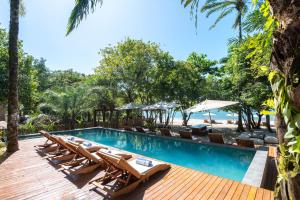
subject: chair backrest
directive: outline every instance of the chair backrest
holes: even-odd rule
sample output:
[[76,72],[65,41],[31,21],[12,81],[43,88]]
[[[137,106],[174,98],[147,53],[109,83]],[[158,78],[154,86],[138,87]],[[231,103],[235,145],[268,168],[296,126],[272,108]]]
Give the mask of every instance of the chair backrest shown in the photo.
[[255,148],[254,143],[254,141],[252,140],[240,139],[236,139],[236,141],[238,145],[239,146],[244,147]]
[[180,137],[183,138],[188,139],[192,139],[192,133],[188,131],[179,131]]
[[135,127],[138,132],[145,133],[145,130],[141,127]]
[[137,178],[139,179],[142,175],[134,168],[123,158],[119,156],[109,154],[104,152],[98,151],[97,154],[99,156],[107,163],[105,164],[111,165],[115,168],[119,169],[120,170],[125,171],[131,174]]
[[166,136],[172,136],[172,135],[169,129],[165,128],[162,128],[160,129],[161,135]]
[[55,143],[57,143],[56,139],[52,137],[54,136],[51,135],[47,132],[43,130],[40,130],[39,133],[43,136],[47,138],[49,140]]
[[209,133],[208,135],[210,142],[222,144],[224,144],[224,140],[222,134],[214,133]]
[[72,145],[68,143],[61,137],[53,136],[53,137],[57,139],[58,144],[69,150],[70,152],[77,153],[76,149],[77,148]]
[[83,156],[96,163],[99,163],[103,161],[99,160],[99,158],[87,150],[84,146],[80,144],[76,150],[78,153],[78,154]]

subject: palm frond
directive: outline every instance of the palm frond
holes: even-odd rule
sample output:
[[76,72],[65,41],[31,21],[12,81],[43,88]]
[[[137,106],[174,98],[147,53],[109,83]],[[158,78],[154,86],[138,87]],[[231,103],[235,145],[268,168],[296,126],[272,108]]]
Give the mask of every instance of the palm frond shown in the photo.
[[210,28],[211,29],[215,27],[221,20],[229,14],[234,11],[235,8],[229,8],[222,11],[222,12],[218,17],[214,23]]
[[76,0],[75,3],[75,5],[70,15],[67,27],[67,33],[66,35],[70,34],[80,23],[83,19],[85,17],[91,12],[93,13],[97,5],[100,4],[100,7],[103,3],[103,0]]

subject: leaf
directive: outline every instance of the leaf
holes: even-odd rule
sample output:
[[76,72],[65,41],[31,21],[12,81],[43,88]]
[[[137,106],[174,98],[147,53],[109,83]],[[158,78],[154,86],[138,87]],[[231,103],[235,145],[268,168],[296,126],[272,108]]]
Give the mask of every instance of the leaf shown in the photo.
[[300,129],[300,113],[299,113],[295,115],[294,118],[294,122],[297,128]]
[[290,124],[291,124],[290,122],[288,129],[288,130],[284,136],[285,139],[290,139],[295,137],[295,135],[294,135],[296,132],[296,128],[291,127]]

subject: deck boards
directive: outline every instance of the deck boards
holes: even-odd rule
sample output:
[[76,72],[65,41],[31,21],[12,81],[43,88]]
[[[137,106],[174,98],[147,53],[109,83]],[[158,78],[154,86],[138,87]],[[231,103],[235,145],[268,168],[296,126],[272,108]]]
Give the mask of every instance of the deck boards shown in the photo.
[[[57,166],[53,165],[34,150],[33,146],[42,142],[41,138],[20,141],[20,150],[9,157],[0,164],[0,200],[21,199],[104,199],[105,195],[90,189],[94,188],[88,182],[102,175],[104,171],[97,171],[91,174],[71,177],[61,172],[57,171]],[[141,185],[133,192],[119,199],[149,199],[153,200],[168,199],[172,200],[183,199],[204,199],[208,200],[223,199],[268,200],[273,199],[273,192],[265,189],[253,187],[230,180],[189,169],[173,165],[170,170],[154,175],[149,181]]]

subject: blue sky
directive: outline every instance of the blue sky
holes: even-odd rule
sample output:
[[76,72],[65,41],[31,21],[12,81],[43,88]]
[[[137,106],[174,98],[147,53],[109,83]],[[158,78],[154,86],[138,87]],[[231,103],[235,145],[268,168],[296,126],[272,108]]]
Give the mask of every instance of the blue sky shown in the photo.
[[[101,58],[98,54],[99,50],[111,44],[113,45],[127,37],[160,43],[162,49],[168,51],[176,60],[184,59],[192,52],[203,53],[207,54],[209,58],[218,60],[227,54],[227,40],[236,35],[236,31],[231,28],[234,16],[230,16],[226,18],[213,30],[209,30],[209,26],[213,23],[216,16],[212,16],[208,19],[202,14],[199,15],[199,22],[197,31],[191,18],[189,9],[184,9],[179,0],[104,0],[103,6],[98,8],[95,13],[89,15],[80,25],[77,29],[68,36],[65,36],[68,17],[74,4],[74,0],[24,0],[26,9],[26,16],[20,20],[20,39],[23,40],[25,51],[37,58],[42,57],[47,60],[47,65],[51,70],[66,69],[71,69],[87,74],[91,74]],[[9,9],[8,0],[0,0],[0,22],[2,27],[8,27],[9,19]]]

